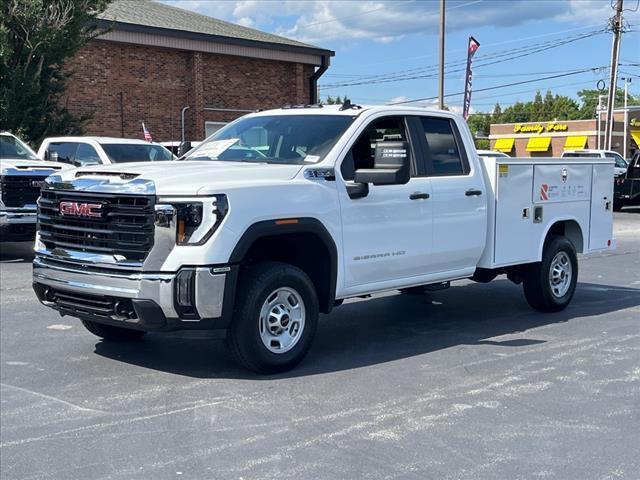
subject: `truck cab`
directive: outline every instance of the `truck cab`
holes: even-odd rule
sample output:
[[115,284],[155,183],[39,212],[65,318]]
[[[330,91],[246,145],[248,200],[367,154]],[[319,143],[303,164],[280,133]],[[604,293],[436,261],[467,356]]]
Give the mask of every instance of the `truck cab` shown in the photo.
[[321,312],[327,314],[345,299],[389,291],[413,292],[467,278],[485,282],[505,273],[516,284],[522,284],[528,302],[539,311],[559,311],[570,303],[577,281],[577,254],[614,248],[612,221],[613,160],[605,159],[530,159],[478,157],[466,121],[451,112],[396,106],[364,107],[348,104],[341,106],[297,106],[249,114],[222,128],[178,162],[153,162],[80,168],[71,175],[64,173],[48,178],[39,203],[40,221],[34,264],[34,289],[42,304],[79,319],[94,334],[114,341],[141,337],[147,331],[226,328],[229,348],[239,362],[257,372],[278,372],[294,367],[309,351]]
[[636,205],[640,204],[640,151],[636,151],[629,164],[629,166],[624,174],[615,178],[614,201],[614,209],[617,211],[621,210],[625,205]]

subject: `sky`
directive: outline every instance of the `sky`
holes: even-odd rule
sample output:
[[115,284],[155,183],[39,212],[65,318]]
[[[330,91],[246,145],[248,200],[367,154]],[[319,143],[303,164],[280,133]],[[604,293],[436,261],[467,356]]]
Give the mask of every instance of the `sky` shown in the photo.
[[[597,88],[600,79],[608,86],[612,36],[608,28],[615,0],[446,0],[445,82],[445,102],[452,110],[461,111],[468,39],[471,34],[481,45],[474,58],[472,111],[491,112],[498,101],[503,108],[515,102],[531,100],[537,90],[575,97],[579,90]],[[255,1],[163,0],[168,4],[290,38],[335,51],[330,67],[320,80],[320,98],[346,96],[357,104],[380,104],[425,98],[414,105],[433,105],[438,92],[437,70],[438,60],[439,0],[351,1],[309,0],[305,1],[271,0]],[[622,36],[619,76],[630,79],[629,92],[640,95],[640,0],[624,0],[623,18],[626,32]],[[618,84],[621,88],[624,82],[620,77]]]

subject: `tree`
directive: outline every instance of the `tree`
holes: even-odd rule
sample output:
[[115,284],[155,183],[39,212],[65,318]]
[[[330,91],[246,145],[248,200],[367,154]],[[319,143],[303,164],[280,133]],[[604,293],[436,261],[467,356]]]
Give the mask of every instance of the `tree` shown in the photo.
[[467,119],[467,123],[471,132],[474,137],[481,137],[489,135],[489,129],[492,122],[491,114],[479,113],[474,113],[469,115]]
[[493,112],[493,122],[491,123],[500,123],[501,121],[502,113],[502,109],[499,103],[497,101],[496,103]]
[[[606,109],[607,99],[607,94],[606,89],[602,94],[600,91],[593,89],[583,89],[577,93],[582,105],[580,108],[580,119],[586,119],[595,118],[599,95],[603,95],[602,107]],[[618,87],[615,97],[615,105],[618,109],[624,106],[624,89]],[[629,93],[627,99],[628,105],[640,105],[640,97]]]
[[344,96],[344,98],[339,97],[338,95],[335,99],[330,96],[328,96],[324,102],[321,102],[327,105],[342,105],[345,101],[349,100],[347,96]]
[[33,143],[38,143],[49,134],[82,134],[82,127],[87,118],[79,118],[71,114],[62,101],[68,75],[62,71],[65,60],[71,57],[89,40],[100,33],[95,22],[96,16],[106,8],[110,0],[2,0],[0,7],[0,127],[20,134]]
[[554,94],[548,89],[543,99],[540,91],[537,91],[533,101],[527,102],[517,102],[511,106],[502,111],[500,115],[500,122],[509,123],[532,122],[542,122],[552,120],[569,120],[581,118],[580,113],[580,107],[578,103],[570,97]]

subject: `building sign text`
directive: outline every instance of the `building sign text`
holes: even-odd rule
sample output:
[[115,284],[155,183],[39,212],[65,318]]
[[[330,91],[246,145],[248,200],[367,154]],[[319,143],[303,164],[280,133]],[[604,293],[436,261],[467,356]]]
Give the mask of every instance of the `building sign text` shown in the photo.
[[540,134],[544,132],[566,132],[568,129],[568,125],[554,122],[550,122],[545,124],[537,123],[539,124],[516,124],[514,127],[514,133],[533,133]]

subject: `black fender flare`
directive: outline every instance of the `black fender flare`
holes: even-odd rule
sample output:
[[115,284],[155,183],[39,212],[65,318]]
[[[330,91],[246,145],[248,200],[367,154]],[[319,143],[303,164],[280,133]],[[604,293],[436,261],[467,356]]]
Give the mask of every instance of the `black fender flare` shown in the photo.
[[315,218],[308,217],[290,218],[266,220],[252,224],[243,234],[232,252],[229,260],[230,264],[240,264],[253,244],[261,238],[272,236],[302,233],[308,233],[316,235],[324,244],[329,254],[330,259],[329,272],[329,284],[328,297],[324,303],[319,306],[322,313],[329,313],[334,306],[337,280],[338,264],[338,255],[335,241],[322,222]]

